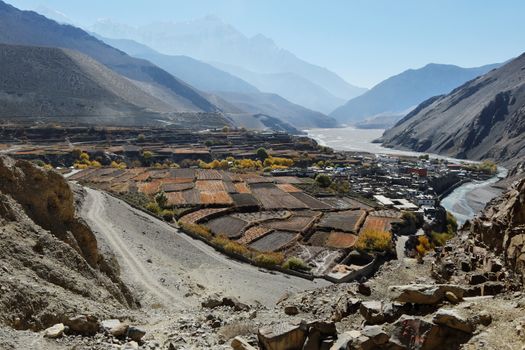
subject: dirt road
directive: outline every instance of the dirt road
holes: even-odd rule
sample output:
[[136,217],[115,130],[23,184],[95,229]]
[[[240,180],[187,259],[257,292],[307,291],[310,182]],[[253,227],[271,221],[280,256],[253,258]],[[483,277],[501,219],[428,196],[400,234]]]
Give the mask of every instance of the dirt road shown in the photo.
[[175,309],[183,309],[199,303],[208,295],[218,292],[225,296],[234,296],[247,303],[259,303],[269,306],[273,305],[284,293],[315,288],[328,284],[325,280],[311,281],[265,270],[233,260],[219,253],[202,242],[191,238],[166,223],[133,208],[122,201],[98,191],[87,189],[87,196],[82,209],[82,215],[95,232],[103,251],[113,250],[121,267],[123,280],[140,295],[141,303],[153,306],[158,304]]

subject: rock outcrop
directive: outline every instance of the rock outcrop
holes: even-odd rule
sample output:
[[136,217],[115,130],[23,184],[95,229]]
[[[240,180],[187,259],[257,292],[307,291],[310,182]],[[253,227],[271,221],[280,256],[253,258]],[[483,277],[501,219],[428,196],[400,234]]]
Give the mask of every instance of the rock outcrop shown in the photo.
[[118,276],[118,267],[109,264],[98,251],[96,238],[87,225],[76,216],[74,194],[65,180],[57,173],[40,168],[24,161],[15,161],[9,157],[0,156],[0,289],[0,322],[18,329],[40,330],[58,323],[69,325],[70,317],[87,312],[102,316],[111,314],[112,310],[132,307],[136,304],[131,293]]
[[[521,277],[522,283],[525,279],[525,179],[521,179],[513,184],[510,189],[502,196],[495,199],[487,208],[482,215],[474,220],[470,227],[471,234],[497,253],[502,254],[506,264],[516,273]],[[496,265],[492,269],[499,269]]]

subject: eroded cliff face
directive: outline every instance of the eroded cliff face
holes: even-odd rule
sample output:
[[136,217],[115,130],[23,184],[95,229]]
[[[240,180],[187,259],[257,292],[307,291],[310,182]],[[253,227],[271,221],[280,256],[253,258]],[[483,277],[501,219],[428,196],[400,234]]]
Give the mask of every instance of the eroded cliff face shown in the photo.
[[525,177],[520,180],[516,181],[506,193],[492,201],[481,216],[473,221],[470,229],[473,234],[484,243],[497,252],[503,255],[507,264],[521,277],[523,282],[525,279]]
[[30,163],[0,156],[0,322],[21,329],[39,329],[64,320],[65,317],[81,312],[95,313],[101,316],[113,314],[116,310],[135,306],[134,298],[119,277],[118,267],[108,263],[106,258],[99,252],[95,236],[84,222],[76,216],[74,194],[65,180],[57,173],[37,167]]

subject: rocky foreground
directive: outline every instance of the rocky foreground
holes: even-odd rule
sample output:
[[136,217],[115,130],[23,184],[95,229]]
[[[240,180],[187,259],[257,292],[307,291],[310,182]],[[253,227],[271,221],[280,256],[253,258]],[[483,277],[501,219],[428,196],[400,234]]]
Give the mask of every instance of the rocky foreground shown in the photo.
[[[525,296],[522,285],[524,275],[525,180],[519,182],[505,195],[492,203],[481,217],[466,225],[461,233],[438,251],[430,253],[420,261],[406,259],[387,262],[373,278],[365,282],[315,287],[303,291],[293,290],[272,297],[278,302],[262,302],[235,297],[240,284],[221,288],[195,280],[187,281],[182,269],[176,272],[181,275],[177,285],[162,284],[173,295],[180,294],[180,298],[156,303],[151,288],[138,288],[136,280],[130,280],[120,255],[114,255],[97,240],[97,236],[76,213],[82,190],[72,191],[63,178],[53,172],[4,157],[0,159],[0,300],[0,349],[267,349],[523,349],[525,342]],[[157,256],[140,266],[138,254],[133,260],[139,270],[149,273],[148,265],[156,267]],[[268,277],[258,289],[277,291]],[[157,276],[144,276],[144,281],[157,280]]]

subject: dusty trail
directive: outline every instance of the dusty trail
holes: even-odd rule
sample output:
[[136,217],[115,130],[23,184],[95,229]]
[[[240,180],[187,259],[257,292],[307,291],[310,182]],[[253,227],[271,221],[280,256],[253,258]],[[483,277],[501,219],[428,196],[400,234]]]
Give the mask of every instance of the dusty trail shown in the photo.
[[104,236],[114,253],[120,258],[119,262],[121,266],[126,266],[131,275],[132,281],[141,285],[141,287],[156,298],[165,305],[168,305],[175,301],[188,305],[182,298],[180,294],[174,293],[162,285],[154,278],[144,265],[127,246],[120,237],[120,228],[115,226],[110,222],[105,220],[107,217],[104,211],[104,197],[102,193],[95,191],[89,191],[93,201],[86,214],[92,228]]
[[205,296],[214,293],[236,297],[246,303],[260,303],[271,307],[284,293],[316,288],[329,284],[323,280],[311,281],[279,273],[271,272],[233,260],[219,253],[201,241],[195,240],[162,221],[148,215],[107,194],[87,188],[87,196],[82,209],[82,214],[97,236],[102,250],[110,250],[115,253],[122,272],[123,280],[140,294],[141,302],[145,305],[161,304],[172,309],[182,309],[198,305]]

